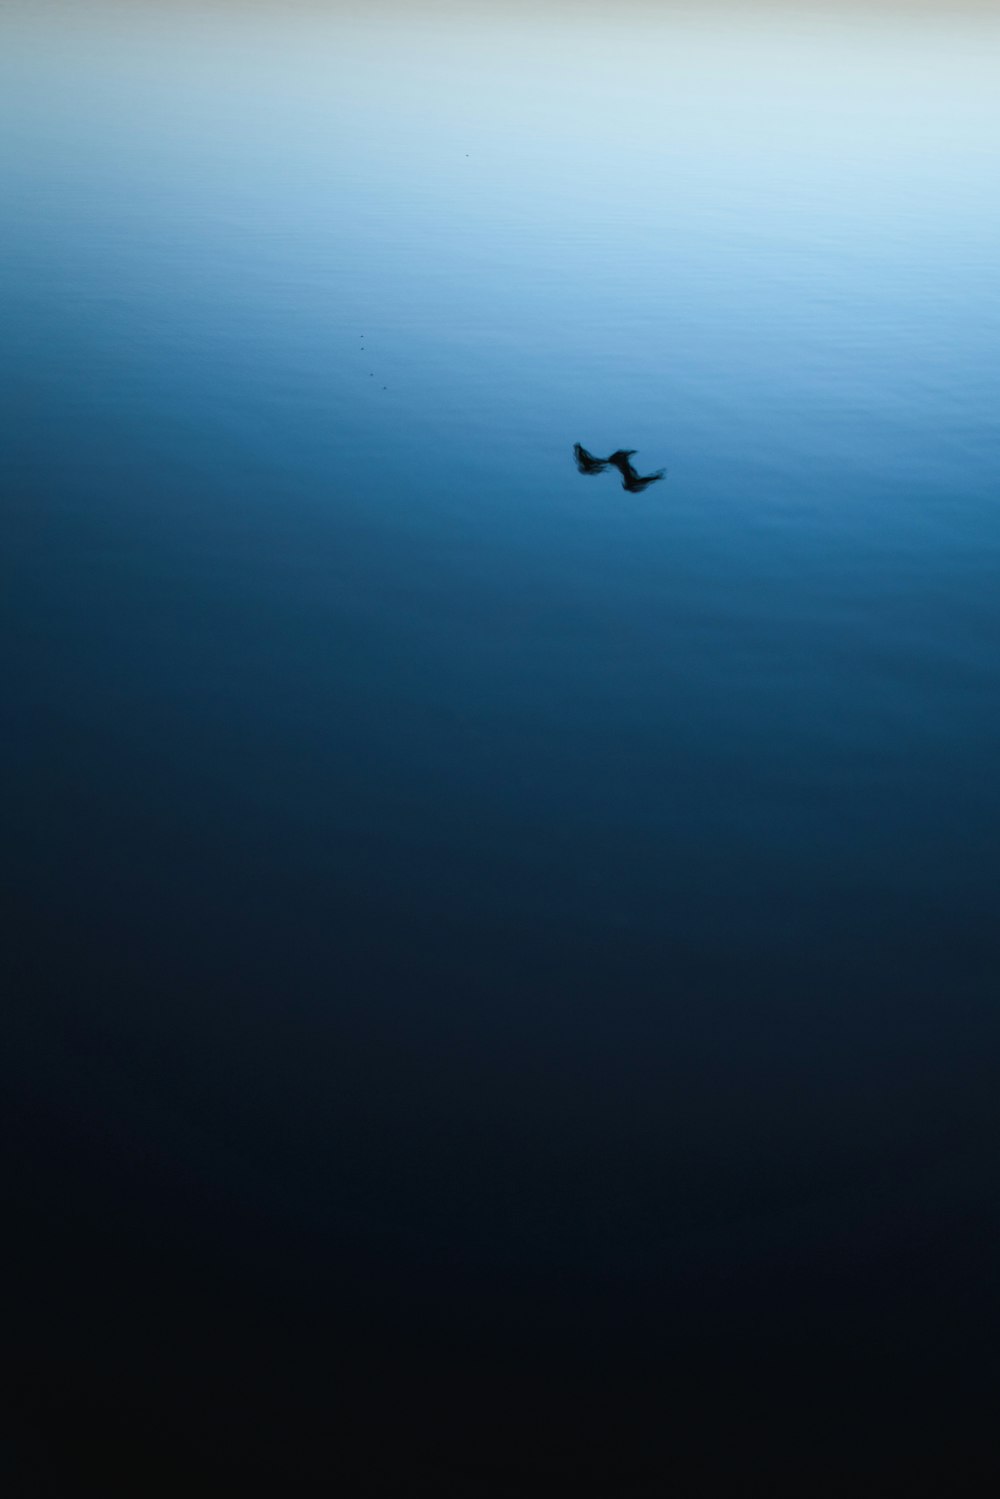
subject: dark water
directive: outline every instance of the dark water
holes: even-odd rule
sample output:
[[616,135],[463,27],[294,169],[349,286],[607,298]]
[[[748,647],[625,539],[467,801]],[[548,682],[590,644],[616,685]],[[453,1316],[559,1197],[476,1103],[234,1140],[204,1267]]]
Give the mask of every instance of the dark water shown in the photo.
[[[2,748],[12,1162],[18,1492],[38,1492],[57,1463],[139,1493],[273,1459],[291,1493],[321,1463],[320,1492],[563,1493],[597,1473],[605,1493],[713,1492],[953,1493],[990,1458],[996,1341],[1000,532],[997,16],[987,8],[670,10],[644,6],[341,11],[337,6],[10,5],[1,18],[4,640]],[[641,494],[575,470],[573,442],[668,474]]]

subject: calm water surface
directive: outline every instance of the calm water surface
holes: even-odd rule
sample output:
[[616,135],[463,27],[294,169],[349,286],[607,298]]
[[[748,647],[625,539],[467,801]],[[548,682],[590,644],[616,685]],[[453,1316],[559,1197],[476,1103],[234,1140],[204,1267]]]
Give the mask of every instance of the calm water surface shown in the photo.
[[[123,1366],[171,1388],[257,1366],[265,1404],[307,1405],[339,1355],[544,1384],[711,1390],[719,1420],[805,1386],[865,1396],[839,1460],[877,1426],[890,1465],[919,1398],[928,1447],[977,1444],[989,1389],[976,1353],[995,1318],[1000,637],[999,22],[991,8],[691,8],[498,5],[422,12],[328,6],[11,4],[0,19],[5,637],[2,750],[19,1219],[30,1295],[20,1338],[38,1423],[79,1379],[121,1400]],[[668,473],[641,495],[575,470],[573,442]],[[807,1450],[830,1407],[821,1395],[782,1423],[784,1443]]]

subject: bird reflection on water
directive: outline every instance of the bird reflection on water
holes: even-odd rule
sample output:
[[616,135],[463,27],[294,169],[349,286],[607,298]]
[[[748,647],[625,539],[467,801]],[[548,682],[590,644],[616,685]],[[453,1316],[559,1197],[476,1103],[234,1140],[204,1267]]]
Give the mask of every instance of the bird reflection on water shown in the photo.
[[573,447],[574,456],[578,470],[585,475],[594,475],[603,472],[610,466],[615,467],[622,476],[622,487],[631,493],[639,493],[646,489],[649,485],[662,479],[665,471],[661,469],[654,473],[646,476],[639,475],[630,461],[637,450],[617,450],[605,459],[595,457],[578,442]]

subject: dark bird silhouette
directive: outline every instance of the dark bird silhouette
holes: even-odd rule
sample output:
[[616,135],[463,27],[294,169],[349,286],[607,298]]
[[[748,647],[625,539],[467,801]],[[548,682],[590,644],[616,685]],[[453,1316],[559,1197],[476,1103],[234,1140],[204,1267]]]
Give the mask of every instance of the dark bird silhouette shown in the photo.
[[608,462],[619,470],[622,476],[622,488],[631,493],[641,493],[651,484],[664,478],[664,469],[647,476],[640,476],[630,461],[636,450],[617,450],[609,457]]
[[584,474],[593,475],[605,471],[611,460],[597,458],[586,450],[578,441],[573,448],[575,460],[579,471]]
[[644,476],[638,473],[630,461],[637,450],[616,450],[607,459],[595,457],[578,442],[573,445],[574,456],[578,470],[583,474],[592,475],[604,472],[609,465],[615,467],[622,476],[622,488],[631,493],[640,493],[653,483],[663,479],[665,470],[661,469],[652,474]]

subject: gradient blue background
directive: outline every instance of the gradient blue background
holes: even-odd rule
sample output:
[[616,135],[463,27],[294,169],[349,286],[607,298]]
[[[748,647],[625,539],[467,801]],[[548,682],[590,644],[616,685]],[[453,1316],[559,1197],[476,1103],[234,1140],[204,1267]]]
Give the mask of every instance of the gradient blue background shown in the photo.
[[[1000,25],[992,7],[392,7],[11,4],[0,19],[5,682],[2,703],[15,1202],[23,1310],[14,1339],[34,1464],[64,1443],[77,1463],[125,1461],[121,1426],[154,1432],[149,1451],[228,1462],[253,1425],[281,1451],[348,1462],[341,1407],[380,1449],[402,1421],[409,1470],[466,1493],[561,1490],[577,1458],[619,1493],[726,1466],[837,1493],[983,1461],[992,1391],[983,1344],[995,1328],[1000,509],[998,505]],[[573,441],[669,474],[639,497],[573,468]]]

